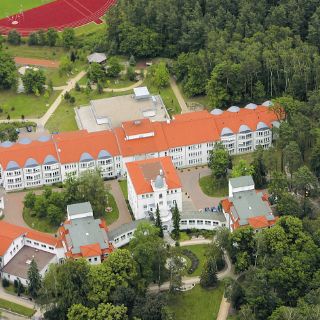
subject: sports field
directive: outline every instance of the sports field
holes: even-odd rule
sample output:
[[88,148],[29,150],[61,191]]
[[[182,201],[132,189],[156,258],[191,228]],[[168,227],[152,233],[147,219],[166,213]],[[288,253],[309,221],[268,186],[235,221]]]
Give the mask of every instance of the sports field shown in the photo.
[[20,12],[23,11],[36,7],[49,2],[54,1],[52,0],[0,0],[0,18],[3,18]]

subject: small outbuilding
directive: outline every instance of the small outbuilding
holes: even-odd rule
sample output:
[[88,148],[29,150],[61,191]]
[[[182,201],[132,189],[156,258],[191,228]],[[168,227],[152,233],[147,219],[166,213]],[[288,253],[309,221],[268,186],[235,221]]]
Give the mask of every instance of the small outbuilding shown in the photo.
[[87,56],[87,59],[90,64],[93,63],[97,63],[101,64],[106,62],[107,58],[106,54],[102,53],[98,53],[97,52],[93,53],[91,55]]
[[134,98],[137,100],[150,99],[150,95],[149,91],[147,87],[138,87],[133,89],[134,91]]

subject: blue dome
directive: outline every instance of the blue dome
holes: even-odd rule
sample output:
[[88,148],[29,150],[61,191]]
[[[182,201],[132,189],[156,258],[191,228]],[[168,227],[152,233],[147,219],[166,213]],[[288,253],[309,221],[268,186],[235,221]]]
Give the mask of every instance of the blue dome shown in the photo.
[[223,110],[216,108],[217,109],[213,109],[210,113],[213,115],[219,115],[223,113]]
[[58,163],[58,162],[54,156],[50,155],[48,155],[44,160],[44,164],[50,165],[48,164]]
[[251,129],[246,125],[241,125],[239,129],[239,133],[251,132]]
[[274,105],[273,102],[268,100],[269,101],[264,101],[266,102],[262,103],[262,107],[263,106],[269,107]]
[[164,180],[162,176],[158,175],[156,178],[155,183],[155,187],[159,189],[164,187]]
[[16,163],[18,162],[13,161],[9,161],[9,163],[7,165],[6,169],[7,171],[20,169],[20,166]]
[[107,159],[112,157],[110,153],[109,152],[105,150],[101,150],[98,155],[98,159]]
[[26,168],[34,167],[39,165],[37,161],[36,160],[32,158],[28,158],[24,166]]
[[239,112],[240,108],[237,106],[231,106],[231,107],[227,109],[227,111],[232,112]]
[[12,146],[14,144],[10,141],[3,141],[5,142],[1,143],[1,146],[7,148]]
[[260,122],[257,124],[257,128],[255,129],[260,130],[269,129],[269,128],[264,122]]
[[93,158],[89,153],[86,152],[82,153],[82,154],[80,158],[80,162],[85,162],[94,160]]
[[230,129],[226,127],[224,127],[221,132],[221,136],[224,136],[233,135],[233,131]]
[[29,144],[33,141],[30,139],[25,137],[25,138],[20,139],[18,142],[20,144]]
[[257,105],[253,103],[250,103],[245,106],[246,109],[250,109],[253,110],[257,108]]
[[50,136],[43,136],[45,135],[41,136],[38,138],[38,141],[42,142],[46,142],[50,140],[51,139]]

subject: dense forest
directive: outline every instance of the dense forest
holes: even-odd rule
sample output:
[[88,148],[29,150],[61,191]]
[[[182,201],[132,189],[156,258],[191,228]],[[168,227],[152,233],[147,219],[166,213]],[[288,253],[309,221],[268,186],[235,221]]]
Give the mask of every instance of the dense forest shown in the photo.
[[157,0],[153,1],[143,0],[120,0],[107,14],[107,47],[110,52],[143,57],[151,57],[160,56],[173,58],[175,62],[172,69],[187,95],[192,96],[208,94],[212,108],[251,101],[260,102],[267,97],[272,98],[288,94],[300,100],[306,100],[310,92],[319,88],[320,72],[320,0],[241,0],[237,1],[229,0]]

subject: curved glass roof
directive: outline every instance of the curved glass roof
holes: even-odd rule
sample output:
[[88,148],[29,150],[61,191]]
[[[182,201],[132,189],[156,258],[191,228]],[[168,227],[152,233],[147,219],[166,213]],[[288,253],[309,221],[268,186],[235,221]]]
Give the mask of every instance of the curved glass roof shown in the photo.
[[164,186],[164,181],[163,176],[162,178],[159,174],[156,178],[155,183],[155,187],[158,188],[163,188]]
[[223,113],[223,110],[219,109],[220,108],[217,108],[213,109],[210,113],[213,115],[219,115]]
[[83,153],[82,154],[80,158],[80,162],[83,162],[95,160],[93,158],[89,153],[85,152]]
[[241,109],[237,106],[232,106],[228,108],[227,111],[232,112],[237,112]]
[[270,128],[263,122],[260,122],[257,124],[257,128],[255,129],[259,130],[268,129]]
[[226,127],[224,127],[221,132],[221,136],[232,135],[233,135],[233,131],[230,129]]
[[26,137],[21,139],[17,142],[20,144],[29,144],[33,141],[32,140]]
[[51,164],[56,163],[58,162],[54,156],[50,155],[48,155],[44,160],[44,164]]
[[6,168],[7,171],[13,170],[20,169],[20,166],[16,163],[18,162],[13,161],[9,161]]
[[37,161],[36,160],[32,158],[28,158],[24,166],[24,167],[28,168],[30,167],[34,167],[39,165]]
[[50,140],[50,136],[43,136],[45,135],[41,136],[38,138],[38,141],[42,142],[46,142]]
[[109,152],[105,150],[101,150],[98,155],[98,159],[105,159],[110,158],[112,157],[110,153]]
[[266,100],[263,104],[262,102],[262,106],[264,106],[268,107],[273,106],[273,105],[272,101],[267,100],[267,102]]
[[251,129],[246,125],[241,125],[239,129],[239,133],[250,132],[251,132]]
[[257,105],[253,103],[250,103],[246,105],[245,108],[248,109],[252,109],[252,110],[257,108]]
[[1,146],[7,148],[12,146],[14,144],[10,141],[3,141],[5,142],[1,143]]

